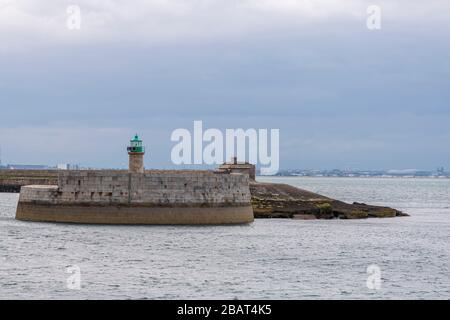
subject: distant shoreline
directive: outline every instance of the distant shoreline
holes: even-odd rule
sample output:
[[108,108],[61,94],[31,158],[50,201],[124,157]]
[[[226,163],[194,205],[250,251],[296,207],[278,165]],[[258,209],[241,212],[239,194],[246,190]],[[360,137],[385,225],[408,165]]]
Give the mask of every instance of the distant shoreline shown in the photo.
[[359,178],[364,179],[362,178],[392,179],[426,179],[439,180],[450,179],[450,176],[330,176],[322,175],[324,176],[319,175],[315,176],[311,175],[278,175],[270,176],[258,175],[255,177],[260,178],[277,178],[275,177],[284,178]]

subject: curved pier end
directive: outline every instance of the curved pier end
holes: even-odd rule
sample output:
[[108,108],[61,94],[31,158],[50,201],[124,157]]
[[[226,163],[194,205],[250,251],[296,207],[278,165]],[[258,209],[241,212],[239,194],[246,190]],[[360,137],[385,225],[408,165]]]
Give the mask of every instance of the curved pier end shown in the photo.
[[207,171],[155,171],[142,174],[107,171],[68,171],[59,173],[58,186],[26,186],[22,187],[15,219],[27,221],[81,223],[94,224],[144,224],[167,225],[238,224],[249,223],[254,220],[249,184],[247,175],[235,174],[226,174]]

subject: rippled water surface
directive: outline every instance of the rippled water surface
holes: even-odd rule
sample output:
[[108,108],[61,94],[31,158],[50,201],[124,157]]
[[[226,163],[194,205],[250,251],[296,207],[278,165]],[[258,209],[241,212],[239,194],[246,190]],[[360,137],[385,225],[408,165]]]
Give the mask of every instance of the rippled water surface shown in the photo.
[[[307,221],[275,219],[271,220],[258,220],[249,225],[201,227],[185,226],[97,226],[24,222],[13,220],[18,198],[18,194],[0,194],[0,299],[30,299],[47,298],[76,299],[167,299],[171,298],[194,299],[255,299],[376,298],[409,298],[450,299],[450,179],[383,179],[341,178],[267,178],[263,181],[287,183],[349,202],[354,201],[391,206],[409,213],[412,217],[402,218],[358,220]],[[380,290],[367,289],[367,267],[373,263],[380,267],[382,280]],[[81,290],[72,290],[67,288],[67,267],[76,265],[81,269]]]

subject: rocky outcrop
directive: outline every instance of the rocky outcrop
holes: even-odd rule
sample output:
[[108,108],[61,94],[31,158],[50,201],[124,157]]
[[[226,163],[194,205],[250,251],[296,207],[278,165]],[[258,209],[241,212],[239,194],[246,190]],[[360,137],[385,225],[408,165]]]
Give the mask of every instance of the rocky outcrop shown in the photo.
[[356,203],[350,204],[336,200],[311,192],[285,184],[251,182],[250,186],[250,190],[252,197],[252,204],[255,218],[282,218],[305,219],[332,219],[336,218],[345,219],[359,219],[375,217],[380,218],[403,216],[408,215],[393,208],[368,205],[361,203]]

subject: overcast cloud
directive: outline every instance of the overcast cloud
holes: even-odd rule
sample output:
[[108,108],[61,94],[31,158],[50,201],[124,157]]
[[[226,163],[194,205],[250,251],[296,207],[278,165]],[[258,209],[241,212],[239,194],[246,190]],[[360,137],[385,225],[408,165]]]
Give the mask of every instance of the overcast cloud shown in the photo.
[[[344,168],[377,169],[404,168],[433,169],[442,165],[450,169],[450,61],[450,1],[278,0],[174,0],[140,1],[103,0],[79,1],[16,1],[0,0],[0,142],[3,163],[79,163],[87,166],[110,167],[126,166],[127,156],[124,148],[135,131],[141,134],[149,151],[146,167],[170,167],[171,131],[180,127],[191,129],[195,120],[203,120],[205,128],[279,128],[281,137],[281,168]],[[382,9],[382,30],[370,31],[366,28],[367,7],[377,3]],[[81,30],[69,30],[66,26],[68,5],[78,5],[81,9]]]

